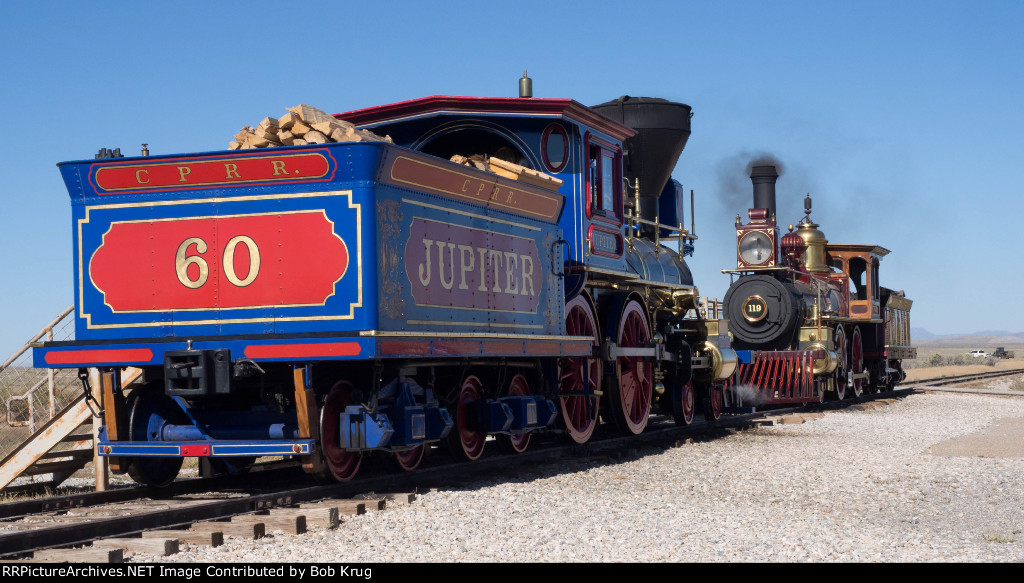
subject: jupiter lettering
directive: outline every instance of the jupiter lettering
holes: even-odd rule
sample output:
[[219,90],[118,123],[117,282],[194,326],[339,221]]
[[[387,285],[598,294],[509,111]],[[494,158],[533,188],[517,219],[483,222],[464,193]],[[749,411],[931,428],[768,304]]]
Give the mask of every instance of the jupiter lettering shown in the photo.
[[429,287],[433,281],[449,291],[455,286],[460,290],[469,290],[472,283],[476,291],[535,296],[537,291],[534,282],[534,260],[530,255],[422,238],[425,259],[418,266],[419,281],[425,287]]
[[405,266],[412,292],[417,304],[457,308],[533,312],[537,309],[544,282],[536,241],[531,238],[509,235],[416,217],[410,226],[410,235],[405,248]]

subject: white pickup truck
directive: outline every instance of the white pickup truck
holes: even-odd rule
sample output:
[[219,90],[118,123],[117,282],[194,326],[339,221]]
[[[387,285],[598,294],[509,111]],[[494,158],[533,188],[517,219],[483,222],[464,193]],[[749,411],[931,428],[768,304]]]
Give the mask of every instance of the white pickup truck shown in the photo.
[[973,350],[967,354],[972,357],[979,358],[985,358],[989,356],[990,355],[983,350]]

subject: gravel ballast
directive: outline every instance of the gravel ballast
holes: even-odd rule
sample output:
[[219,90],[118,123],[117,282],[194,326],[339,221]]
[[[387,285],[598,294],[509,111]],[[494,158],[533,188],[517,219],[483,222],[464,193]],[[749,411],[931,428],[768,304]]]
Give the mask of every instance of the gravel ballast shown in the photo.
[[574,460],[521,473],[514,477],[421,494],[412,505],[347,518],[336,530],[313,529],[299,537],[277,533],[254,542],[230,538],[222,547],[191,547],[165,558],[129,554],[130,561],[220,562],[482,562],[859,561],[1024,561],[1024,457],[992,457],[933,455],[929,449],[950,439],[975,433],[1011,417],[1024,424],[1024,398],[941,393],[917,394],[872,410],[840,410],[806,423],[768,426],[665,450],[651,449],[625,460]]

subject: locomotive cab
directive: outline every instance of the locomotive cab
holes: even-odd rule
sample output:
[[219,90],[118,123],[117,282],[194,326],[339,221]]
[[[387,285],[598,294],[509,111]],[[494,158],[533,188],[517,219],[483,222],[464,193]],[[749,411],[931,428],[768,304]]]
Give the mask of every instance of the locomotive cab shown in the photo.
[[[589,439],[601,407],[628,434],[642,431],[655,404],[681,411],[678,417],[688,423],[695,411],[694,394],[714,402],[705,407],[713,418],[721,409],[721,394],[713,385],[731,376],[737,359],[729,345],[728,324],[698,310],[699,294],[684,258],[698,238],[683,226],[682,186],[669,176],[690,135],[690,106],[661,99],[624,97],[589,108],[571,100],[540,98],[481,98],[434,96],[407,102],[338,114],[361,128],[389,134],[399,145],[456,161],[471,156],[486,165],[498,157],[547,174],[561,181],[557,191],[565,196],[565,207],[558,224],[562,230],[567,330],[594,335],[596,360],[575,363],[576,370],[588,371],[577,380],[585,396],[562,404],[569,436],[581,443]],[[636,402],[624,402],[636,387]]]

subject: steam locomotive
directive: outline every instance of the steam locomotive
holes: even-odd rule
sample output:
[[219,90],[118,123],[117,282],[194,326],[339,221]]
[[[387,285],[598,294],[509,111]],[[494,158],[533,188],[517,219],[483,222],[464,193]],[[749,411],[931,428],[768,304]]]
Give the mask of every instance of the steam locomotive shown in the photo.
[[[669,176],[689,137],[691,110],[687,105],[651,98],[622,98],[591,108],[569,99],[532,98],[525,74],[519,98],[430,97],[342,113],[335,116],[394,140],[65,162],[59,165],[72,202],[76,340],[44,343],[34,349],[35,366],[100,368],[99,386],[85,388],[102,396],[102,430],[97,449],[113,470],[155,487],[171,483],[186,457],[199,457],[206,469],[236,472],[264,455],[295,458],[310,475],[343,481],[355,476],[366,454],[382,455],[399,470],[413,470],[435,444],[466,460],[478,459],[491,442],[510,452],[523,452],[537,431],[561,432],[575,443],[586,443],[603,419],[625,434],[641,433],[656,406],[689,424],[699,406],[712,419],[723,411],[726,384],[738,366],[727,321],[701,310],[698,291],[685,261],[697,238],[684,225],[684,189]],[[483,154],[483,163],[505,161],[534,172],[495,173],[449,160],[467,154]],[[802,302],[815,284],[773,279],[790,297],[799,289]],[[835,366],[836,333],[819,342]],[[883,302],[897,296],[868,296]]]
[[724,314],[730,322],[734,346],[740,362],[727,390],[728,407],[820,401],[828,395],[840,400],[852,396],[859,398],[863,393],[890,389],[905,378],[901,362],[916,357],[916,349],[910,345],[909,312],[913,302],[902,292],[880,286],[879,262],[890,252],[877,244],[831,244],[811,219],[812,201],[809,193],[805,199],[805,217],[783,235],[777,225],[775,187],[779,175],[775,165],[752,165],[753,204],[745,224],[736,216],[736,270],[723,270],[735,276],[723,302]]

